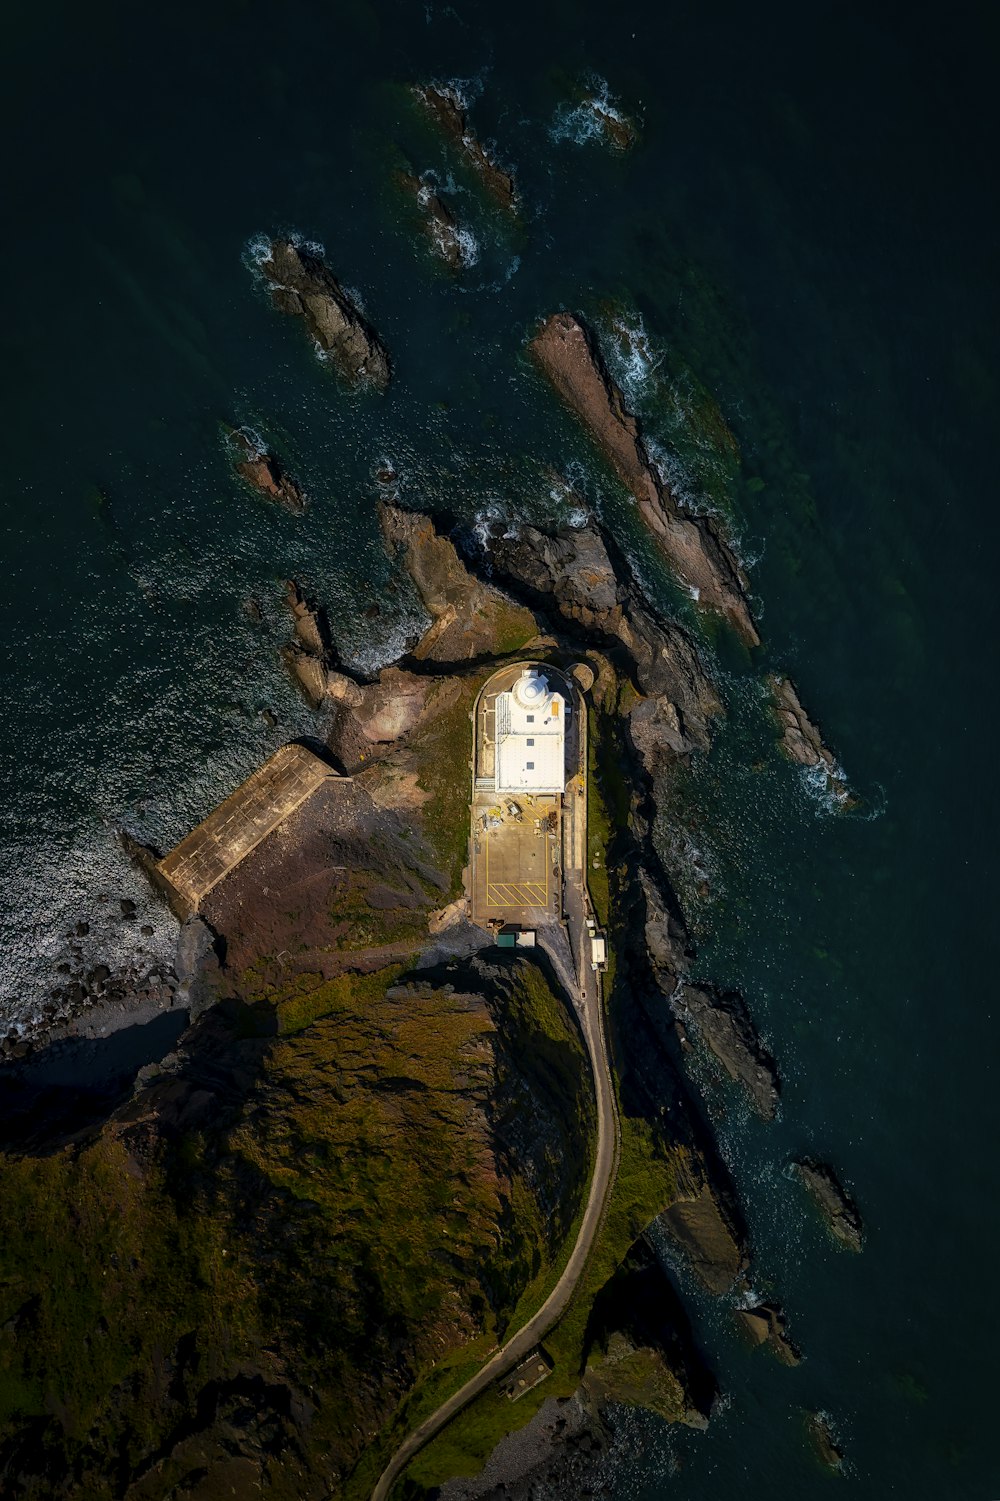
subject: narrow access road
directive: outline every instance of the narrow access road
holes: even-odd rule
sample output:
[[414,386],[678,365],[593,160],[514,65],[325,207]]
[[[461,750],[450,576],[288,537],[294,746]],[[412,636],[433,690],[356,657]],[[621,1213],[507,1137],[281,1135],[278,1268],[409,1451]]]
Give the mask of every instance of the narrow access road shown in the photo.
[[[618,1169],[621,1130],[607,1047],[600,976],[590,968],[586,920],[589,904],[586,886],[586,791],[578,800],[565,841],[566,918],[578,967],[578,983],[571,999],[579,1017],[588,1052],[595,1089],[596,1119],[596,1156],[586,1205],[574,1247],[558,1282],[538,1312],[463,1385],[404,1439],[372,1491],[372,1501],[386,1501],[393,1487],[415,1455],[459,1413],[495,1381],[516,1367],[559,1321],[571,1301],[601,1227],[605,1206]],[[583,708],[581,766],[586,769],[586,712]]]

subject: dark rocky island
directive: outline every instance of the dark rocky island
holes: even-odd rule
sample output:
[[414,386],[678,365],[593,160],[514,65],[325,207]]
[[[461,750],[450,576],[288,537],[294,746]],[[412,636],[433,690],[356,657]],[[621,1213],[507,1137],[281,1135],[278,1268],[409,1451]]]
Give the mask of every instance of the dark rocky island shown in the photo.
[[863,1249],[863,1227],[860,1211],[830,1165],[811,1158],[804,1158],[791,1163],[791,1170],[805,1185],[835,1239],[847,1249],[858,1252]]
[[414,87],[414,94],[444,135],[458,150],[460,156],[490,194],[502,207],[512,214],[517,212],[518,200],[514,175],[501,165],[479,140],[471,129],[466,101],[452,84],[431,83]]
[[228,437],[230,446],[234,454],[233,467],[237,475],[262,496],[281,505],[294,514],[301,514],[305,509],[307,501],[301,486],[285,469],[280,460],[255,433],[245,427],[230,430]]
[[396,174],[396,180],[402,190],[418,209],[431,251],[453,271],[457,272],[470,263],[470,257],[475,247],[467,232],[463,232],[451,210],[430,178],[403,171]]
[[391,373],[389,358],[378,337],[360,310],[344,291],[321,257],[308,247],[288,239],[277,239],[271,242],[267,256],[258,263],[271,288],[271,300],[275,308],[283,313],[302,318],[319,351],[350,385],[369,385],[382,390],[388,385]]

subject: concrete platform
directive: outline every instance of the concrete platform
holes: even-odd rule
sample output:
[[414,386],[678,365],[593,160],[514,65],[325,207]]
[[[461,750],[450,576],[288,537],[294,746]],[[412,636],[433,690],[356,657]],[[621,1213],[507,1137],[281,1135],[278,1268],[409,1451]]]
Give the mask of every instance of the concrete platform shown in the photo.
[[178,915],[185,918],[195,913],[208,893],[327,780],[341,780],[331,767],[303,745],[287,744],[273,755],[156,865],[156,874],[163,883]]

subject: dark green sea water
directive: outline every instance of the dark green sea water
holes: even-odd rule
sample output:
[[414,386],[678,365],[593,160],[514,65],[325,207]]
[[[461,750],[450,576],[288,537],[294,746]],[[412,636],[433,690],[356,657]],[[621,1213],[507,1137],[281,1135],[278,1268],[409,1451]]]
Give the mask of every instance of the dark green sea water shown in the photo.
[[[995,45],[984,10],[734,6],[234,4],[20,8],[4,20],[4,447],[0,481],[4,531],[0,1015],[25,1018],[45,995],[70,925],[90,918],[93,957],[127,958],[117,898],[146,899],[113,840],[118,823],[167,846],[283,739],[318,728],[280,670],[282,580],[295,575],[328,604],[350,661],[373,667],[395,653],[416,606],[383,557],[374,519],[372,470],[389,457],[404,476],[404,499],[475,518],[554,514],[544,465],[567,469],[620,532],[653,596],[684,610],[617,493],[521,354],[534,320],[561,304],[607,321],[612,303],[647,337],[650,359],[620,372],[653,437],[674,451],[691,501],[727,509],[750,569],[767,648],[757,665],[719,643],[731,720],[665,834],[699,934],[705,973],[743,988],[787,1079],[780,1122],[764,1128],[720,1096],[722,1146],[749,1204],[758,1291],[780,1295],[807,1360],[791,1372],[738,1345],[727,1310],[693,1295],[699,1334],[727,1395],[706,1435],[670,1435],[645,1418],[624,1419],[614,1461],[613,1495],[693,1501],[829,1494],[985,1501],[1000,1496],[996,1443],[996,1314],[995,779],[997,214],[991,195]],[[403,86],[431,76],[466,80],[477,127],[517,169],[527,215],[512,231],[456,176],[458,210],[479,243],[479,261],[456,282],[430,264],[390,178],[403,161],[449,175],[448,155],[414,112]],[[312,355],[299,327],[272,314],[252,273],[252,238],[283,226],[323,243],[336,274],[359,293],[394,356],[396,381],[385,399],[347,396]],[[764,665],[791,670],[862,802],[837,818],[772,751],[759,687]],[[272,436],[313,497],[303,520],[256,502],[232,481],[217,424],[246,420]],[[861,1258],[837,1255],[782,1172],[789,1155],[829,1155],[856,1190],[870,1233]],[[622,160],[587,138],[570,102],[592,74],[643,121],[641,146]],[[801,1408],[827,1410],[850,1459],[847,1478],[829,1482],[806,1450]],[[716,399],[744,455],[732,474],[692,414],[704,389]],[[171,929],[150,911],[152,952],[166,951]]]

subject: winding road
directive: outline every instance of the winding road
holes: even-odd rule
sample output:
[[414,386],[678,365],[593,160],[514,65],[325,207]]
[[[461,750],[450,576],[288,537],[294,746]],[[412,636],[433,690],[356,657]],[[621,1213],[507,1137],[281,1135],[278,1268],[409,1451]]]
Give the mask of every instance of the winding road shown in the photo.
[[604,1211],[617,1172],[620,1149],[620,1126],[605,1033],[601,976],[590,968],[587,920],[590,909],[586,872],[587,761],[587,715],[579,695],[574,695],[581,712],[577,716],[582,792],[567,791],[563,836],[565,928],[539,929],[538,939],[570,993],[587,1048],[595,1090],[596,1118],[596,1154],[587,1200],[577,1237],[564,1270],[541,1308],[460,1388],[406,1437],[391,1459],[372,1492],[372,1501],[384,1501],[412,1459],[459,1413],[494,1382],[517,1366],[559,1321],[571,1301],[601,1227]]

